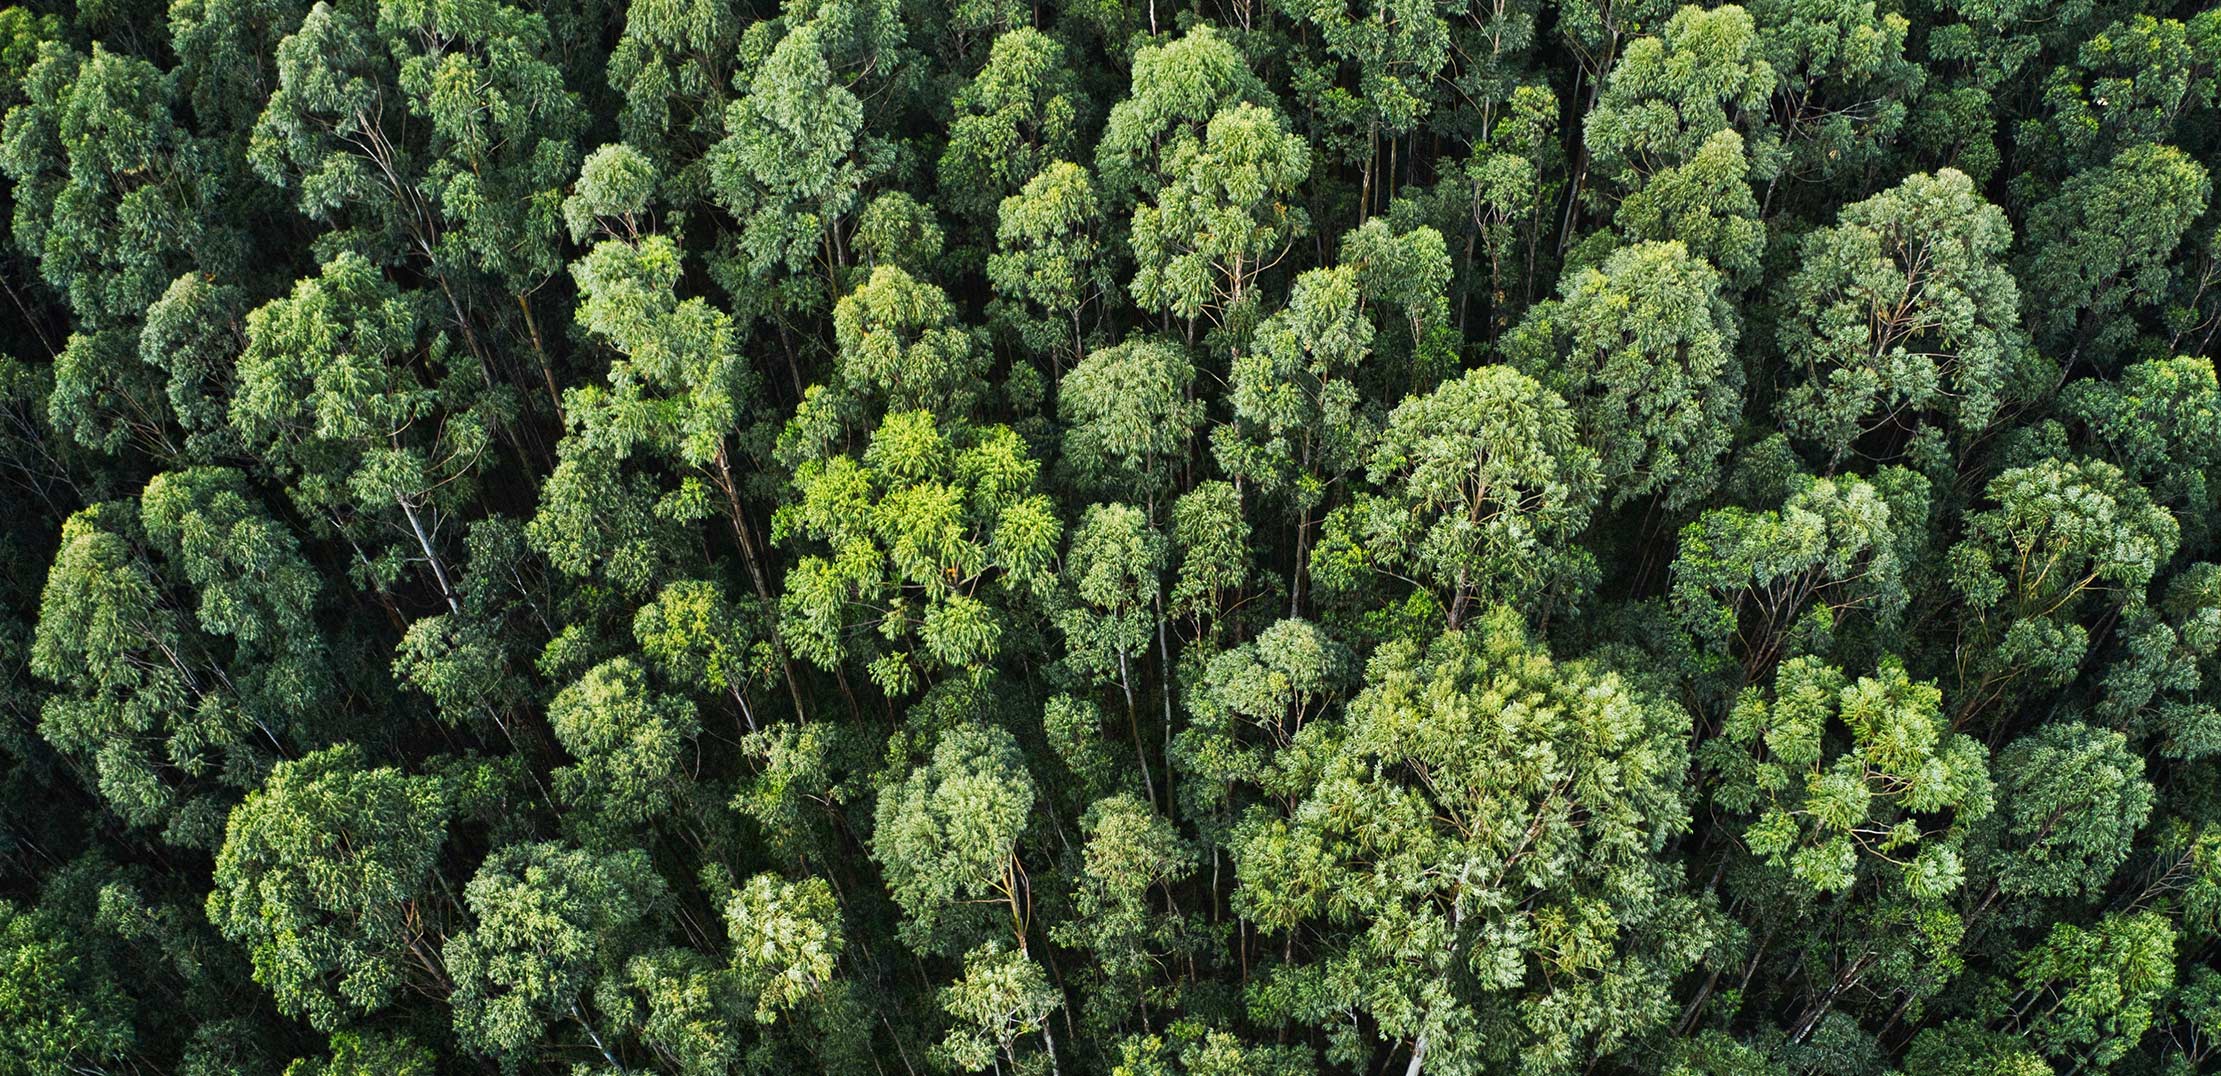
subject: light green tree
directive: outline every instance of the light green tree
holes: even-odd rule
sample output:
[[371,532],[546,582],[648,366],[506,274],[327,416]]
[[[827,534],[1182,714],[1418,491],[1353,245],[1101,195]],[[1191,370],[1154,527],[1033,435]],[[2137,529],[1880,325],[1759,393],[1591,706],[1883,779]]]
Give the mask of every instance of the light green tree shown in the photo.
[[371,765],[361,748],[345,744],[276,765],[262,788],[250,794],[231,814],[207,903],[208,917],[226,937],[246,948],[257,980],[271,992],[281,1012],[304,1018],[320,1030],[337,1030],[357,1014],[378,1011],[406,990],[439,992],[448,980],[435,946],[441,910],[433,888],[450,803],[439,779]]

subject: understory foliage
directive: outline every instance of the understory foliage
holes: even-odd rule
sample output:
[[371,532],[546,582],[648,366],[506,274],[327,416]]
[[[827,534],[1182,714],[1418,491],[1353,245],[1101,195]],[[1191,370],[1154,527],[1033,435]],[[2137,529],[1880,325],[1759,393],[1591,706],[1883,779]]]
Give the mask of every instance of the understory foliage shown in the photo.
[[27,0],[0,16],[0,1076],[1309,1076],[2190,1076],[2221,1071],[2221,271],[2221,9],[2162,0],[1262,0]]

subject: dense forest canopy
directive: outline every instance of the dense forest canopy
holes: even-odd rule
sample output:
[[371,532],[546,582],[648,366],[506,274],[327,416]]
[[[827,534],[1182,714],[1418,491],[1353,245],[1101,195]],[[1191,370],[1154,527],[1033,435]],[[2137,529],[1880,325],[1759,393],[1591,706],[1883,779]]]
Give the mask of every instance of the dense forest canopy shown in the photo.
[[1651,1076],[2193,1076],[2221,1071],[2221,216],[2221,8],[2159,0],[955,0],[29,0],[0,18],[0,1076],[929,1076]]

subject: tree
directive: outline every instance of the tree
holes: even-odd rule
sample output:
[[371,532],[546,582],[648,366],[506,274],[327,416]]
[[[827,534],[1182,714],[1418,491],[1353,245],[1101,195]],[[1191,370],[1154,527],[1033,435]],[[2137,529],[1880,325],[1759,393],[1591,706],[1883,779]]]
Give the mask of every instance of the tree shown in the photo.
[[926,760],[882,792],[876,811],[871,854],[882,865],[890,893],[904,915],[898,934],[913,950],[954,955],[991,933],[999,913],[1016,946],[1011,955],[1024,961],[1030,933],[1031,889],[1017,851],[1038,793],[1012,735],[995,726],[965,726],[941,734]]
[[[565,394],[570,429],[558,448],[559,463],[542,487],[539,512],[528,531],[555,566],[574,576],[597,571],[628,591],[643,592],[658,563],[670,557],[670,523],[700,519],[711,513],[701,484],[714,488],[758,600],[768,606],[772,600],[768,565],[745,501],[744,466],[765,451],[753,403],[761,394],[760,380],[740,350],[741,332],[731,316],[697,297],[679,298],[682,252],[668,236],[655,235],[636,242],[603,241],[571,268],[582,294],[576,317],[583,328],[625,357],[609,366],[607,386],[580,386]],[[622,466],[626,459],[643,449],[680,471],[675,489]]]
[[2049,458],[2031,466],[2005,471],[1988,484],[1985,500],[1992,506],[1966,516],[1966,537],[1949,550],[1950,581],[1966,607],[1956,656],[1959,718],[1962,722],[2029,689],[2028,680],[2058,686],[2075,676],[2088,654],[2091,629],[2100,621],[2143,606],[2148,585],[2176,548],[2179,532],[2175,519],[2115,467],[2101,461]]
[[82,940],[71,937],[66,927],[41,909],[0,902],[0,1018],[0,1043],[8,1052],[10,1071],[34,1074],[98,1071],[124,1060],[136,1037],[131,1023],[132,999],[86,954]]
[[681,771],[681,756],[689,740],[699,732],[699,721],[691,704],[650,689],[639,666],[625,657],[600,664],[555,697],[548,710],[548,722],[557,740],[578,762],[553,773],[555,791],[573,810],[582,830],[601,840],[615,839],[629,830],[653,821],[670,809],[686,781]]
[[[1470,155],[1445,177],[1446,199],[1457,205],[1461,223],[1447,234],[1465,236],[1458,271],[1464,285],[1458,293],[1457,323],[1461,331],[1468,327],[1471,295],[1479,291],[1486,304],[1489,340],[1514,324],[1517,312],[1533,297],[1551,205],[1556,205],[1562,150],[1557,134],[1558,100],[1545,86],[1523,85],[1513,90],[1486,139],[1476,141]],[[1478,266],[1483,257],[1487,263],[1486,281],[1482,281]]]
[[758,729],[746,688],[769,675],[772,656],[764,640],[748,631],[748,621],[764,614],[762,609],[743,609],[710,580],[682,580],[666,585],[652,601],[640,607],[633,621],[633,636],[643,655],[668,679],[708,694],[728,696],[735,702],[749,733]]
[[1057,1071],[1054,1038],[1047,1019],[1062,1001],[1039,967],[1020,950],[1011,951],[1000,941],[988,941],[964,956],[965,977],[941,992],[941,1004],[958,1022],[933,1053],[945,1065],[966,1071],[999,1066],[998,1057],[1019,1066],[1018,1039],[1039,1032],[1052,1074]]
[[1152,908],[1152,892],[1169,893],[1197,869],[1197,856],[1168,818],[1130,795],[1117,794],[1092,803],[1080,821],[1085,842],[1074,890],[1074,916],[1050,932],[1060,944],[1092,951],[1099,994],[1090,999],[1095,1022],[1122,1021],[1131,1007],[1149,1008],[1149,985],[1159,976],[1158,961],[1177,949],[1185,924],[1170,911]]
[[[1065,669],[1086,684],[1115,682],[1122,692],[1146,792],[1153,802],[1157,797],[1139,724],[1133,663],[1144,655],[1162,620],[1161,578],[1165,560],[1165,541],[1141,510],[1124,504],[1090,505],[1073,533],[1063,569],[1070,600],[1054,617],[1066,643]],[[1166,706],[1169,726],[1170,684],[1165,682]]]
[[1164,180],[1154,200],[1134,207],[1130,244],[1137,268],[1129,291],[1142,309],[1187,321],[1191,343],[1197,318],[1208,316],[1214,325],[1222,325],[1254,297],[1255,278],[1279,264],[1309,225],[1305,211],[1289,204],[1310,171],[1309,149],[1301,138],[1287,131],[1276,113],[1246,102],[1214,115],[1202,137],[1177,139],[1164,154]]
[[[1451,59],[1450,22],[1429,6],[1388,2],[1350,8],[1283,1],[1276,6],[1316,44],[1300,50],[1291,82],[1323,130],[1313,136],[1321,147],[1362,166],[1363,174],[1357,205],[1360,221],[1375,210],[1377,187],[1393,195],[1397,141],[1413,133],[1432,103],[1436,79],[1444,73]],[[1388,142],[1387,161],[1382,160],[1382,141]],[[1361,89],[1355,93],[1344,87],[1353,84]]]
[[65,299],[75,325],[53,362],[55,382],[46,407],[53,426],[80,445],[114,454],[130,443],[159,458],[177,455],[173,421],[154,371],[138,361],[134,345],[145,311],[179,273],[202,256],[210,269],[232,270],[229,238],[217,210],[224,173],[221,154],[176,120],[176,84],[144,59],[94,46],[89,56],[52,40],[41,44],[20,77],[0,138],[0,171],[12,181],[13,245],[35,260],[38,275]]
[[2122,734],[2076,722],[2049,724],[2011,743],[1997,754],[1999,836],[1992,870],[1992,897],[2059,897],[2095,894],[2107,885],[2115,869],[2124,862],[2154,803],[2152,787],[2143,779],[2143,760],[2129,752]]
[[1862,621],[1874,635],[1887,638],[1910,598],[1905,583],[1904,532],[1919,529],[1926,513],[1926,490],[1917,478],[1900,470],[1879,475],[1886,484],[1848,477],[1797,480],[1779,510],[1757,512],[1731,507],[1710,510],[1683,529],[1670,601],[1678,621],[1705,652],[1742,662],[1738,685],[1754,682],[1785,658],[1800,653],[1825,655],[1839,644],[1838,633]]
[[2144,144],[2124,149],[2105,166],[2080,173],[2029,213],[2027,255],[2020,274],[2028,284],[2053,299],[2035,319],[2038,341],[2060,356],[2070,369],[2084,357],[2109,366],[2136,332],[2136,312],[2160,299],[2166,289],[2169,259],[2194,221],[2206,210],[2212,184],[2205,166],[2173,146]]
[[827,552],[804,554],[789,573],[780,605],[784,635],[798,655],[827,670],[856,659],[889,695],[908,694],[941,670],[983,672],[1000,653],[1008,619],[1044,595],[1054,578],[1053,557],[1063,527],[1046,496],[1034,490],[1037,467],[1009,428],[938,422],[925,411],[889,414],[860,454],[805,461],[795,476],[797,498],[773,518],[774,542],[815,542]]
[[1053,162],[1071,160],[1078,145],[1078,127],[1087,103],[1068,64],[1064,46],[1032,27],[1018,27],[996,38],[978,75],[957,91],[952,102],[956,117],[949,127],[947,144],[939,160],[940,189],[947,204],[960,215],[983,218]]
[[1290,616],[1300,611],[1301,581],[1316,512],[1348,475],[1364,463],[1378,428],[1374,417],[1363,410],[1356,379],[1369,357],[1375,327],[1364,315],[1363,300],[1353,266],[1309,270],[1297,278],[1286,307],[1259,324],[1250,347],[1237,354],[1230,365],[1228,398],[1234,418],[1211,431],[1212,447],[1220,467],[1246,489],[1252,488],[1295,509],[1296,569],[1289,588]]
[[704,144],[718,135],[734,80],[732,68],[745,27],[743,17],[728,0],[695,0],[681,5],[625,7],[623,32],[607,61],[608,83],[625,99],[616,116],[624,137],[649,152],[666,153],[678,160],[695,160]]
[[555,843],[541,842],[503,846],[486,859],[463,891],[473,925],[449,937],[443,955],[454,980],[454,1030],[465,1047],[513,1067],[542,1048],[557,1023],[575,1022],[614,1069],[624,1069],[588,1015],[586,1000],[601,979],[614,975],[637,942],[636,935],[666,899],[665,886],[641,850],[629,849],[601,854]]
[[1787,286],[1788,316],[1779,324],[1779,344],[1790,360],[1778,409],[1783,426],[1800,438],[1821,445],[1831,461],[1841,461],[1869,434],[1889,429],[1895,437],[1884,456],[1932,419],[1966,439],[1987,429],[2008,399],[2002,391],[2027,344],[2018,327],[2019,290],[2002,261],[2012,233],[2003,211],[1984,201],[1965,174],[1947,169],[1935,175],[1916,174],[1889,191],[1842,209],[1835,226],[1812,233],[1803,241],[1799,268]]
[[1581,442],[1597,448],[1603,480],[1616,506],[1638,496],[1661,495],[1669,508],[1679,508],[1707,496],[1718,482],[1719,463],[1741,418],[1742,368],[1734,354],[1739,328],[1717,272],[1678,243],[1645,243],[1615,251],[1599,268],[1590,268],[1561,283],[1559,300],[1537,305],[1504,345],[1514,362],[1572,403]]
[[962,417],[970,411],[987,357],[975,348],[972,332],[956,323],[953,306],[941,288],[919,280],[897,266],[874,267],[869,277],[834,307],[833,321],[841,385],[892,412],[921,410],[948,417]]
[[791,882],[770,874],[760,874],[752,878],[725,903],[724,913],[732,948],[731,967],[744,990],[756,996],[755,1018],[762,1023],[772,1023],[781,1013],[823,998],[844,945],[840,912],[829,885],[817,877]]
[[1097,191],[1085,168],[1067,161],[1053,161],[1024,183],[1019,192],[1001,200],[995,247],[987,262],[987,274],[999,299],[990,308],[997,321],[1009,327],[1029,349],[1049,352],[1054,371],[1080,362],[1087,352],[1084,316],[1112,292],[1100,235],[1104,220]]
[[1753,0],[1747,6],[1757,29],[1759,50],[1778,77],[1771,111],[1774,128],[1780,132],[1782,159],[1778,177],[1767,184],[1768,203],[1783,180],[1827,181],[1857,176],[1887,159],[1910,114],[1908,103],[1926,84],[1926,71],[1904,55],[1911,22],[1898,12],[1878,10],[1872,0]]
[[371,1034],[363,1035],[344,1031],[332,1035],[330,1057],[298,1059],[286,1067],[284,1076],[431,1076],[436,1070],[436,1057],[432,1052],[403,1037]]
[[2016,981],[2020,987],[2010,1019],[2015,1030],[2029,1037],[2049,1054],[2109,1064],[2125,1054],[2153,1023],[2154,1009],[2174,984],[2176,934],[2163,916],[2148,911],[2108,916],[2091,929],[2058,923],[2042,944],[2020,955]]
[[2195,760],[2221,751],[2221,710],[2205,699],[2213,684],[2221,683],[2221,598],[2221,565],[2201,561],[2177,573],[2167,586],[2163,598],[2119,628],[2118,654],[2105,671],[2097,712],[2107,723],[2128,729],[2164,757]]
[[1202,483],[1173,502],[1170,525],[1171,557],[1177,562],[1167,601],[1170,615],[1188,618],[1194,639],[1215,638],[1218,627],[1232,610],[1250,575],[1250,528],[1243,515],[1241,494],[1234,486],[1221,480]]
[[1710,943],[1706,918],[1661,849],[1685,823],[1687,712],[1635,692],[1612,673],[1579,663],[1557,664],[1527,639],[1517,614],[1500,608],[1425,647],[1391,642],[1376,653],[1344,721],[1309,724],[1281,763],[1303,790],[1287,813],[1252,811],[1233,837],[1236,908],[1259,928],[1285,937],[1284,956],[1252,996],[1270,1013],[1324,1030],[1333,1062],[1362,1065],[1370,1052],[1362,1028],[1410,1048],[1410,1072],[1515,1065],[1528,1072],[1578,1072],[1587,1057],[1607,1056],[1668,1016],[1671,983]]
[[1917,900],[1938,901],[1959,888],[1965,875],[1961,852],[1969,830],[1989,815],[1993,800],[1987,751],[1970,737],[1951,732],[1934,685],[1911,680],[1894,661],[1854,683],[1838,669],[1801,656],[1779,666],[1770,692],[1747,688],[1724,724],[1721,736],[1704,743],[1697,756],[1713,773],[1713,801],[1752,820],[1741,832],[1750,851],[1820,893],[1843,893],[1870,877]]
[[2016,134],[2034,170],[2055,175],[2097,167],[2118,151],[2140,143],[2171,143],[2183,118],[2213,104],[2217,88],[2213,53],[2221,21],[2207,11],[2187,21],[2138,14],[2115,21],[2078,42],[2075,60],[2052,69],[2042,81],[2044,120],[2023,122]]
[[1191,720],[1176,734],[1171,761],[1187,779],[1179,783],[1188,816],[1195,819],[1216,848],[1233,820],[1237,789],[1244,784],[1284,799],[1292,795],[1274,762],[1306,725],[1322,719],[1346,692],[1358,664],[1350,650],[1311,622],[1290,618],[1271,624],[1251,640],[1211,657],[1183,699]]
[[[736,283],[745,282],[745,292],[735,294],[749,311],[773,312],[818,307],[840,291],[836,272],[847,265],[845,219],[861,207],[861,188],[886,166],[884,146],[864,132],[862,104],[850,89],[836,81],[828,55],[828,29],[813,20],[789,28],[762,60],[735,77],[747,87],[726,109],[725,136],[708,155],[710,189],[717,202],[739,221],[730,256]],[[815,259],[827,274],[826,289],[816,292],[799,281],[787,288],[787,278],[803,273]]]
[[429,335],[421,297],[400,290],[366,259],[351,253],[334,258],[318,276],[298,282],[290,294],[247,315],[247,347],[239,359],[237,393],[231,401],[230,420],[245,446],[262,453],[287,480],[294,502],[357,545],[361,566],[377,587],[391,586],[412,555],[384,546],[360,547],[375,536],[374,523],[405,526],[403,542],[421,556],[451,613],[460,609],[451,574],[437,539],[445,516],[462,509],[509,404],[473,365],[455,362],[444,336]]
[[1323,586],[1346,592],[1363,581],[1353,570],[1369,569],[1408,581],[1430,595],[1451,629],[1496,602],[1512,602],[1544,615],[1551,602],[1575,603],[1596,572],[1593,559],[1568,540],[1584,528],[1601,491],[1597,457],[1579,440],[1573,411],[1553,391],[1506,366],[1479,368],[1395,408],[1372,454],[1367,477],[1379,492],[1362,496],[1328,520],[1327,536],[1313,556],[1313,573]]
[[1740,134],[1724,128],[1705,140],[1685,164],[1662,170],[1621,201],[1612,219],[1621,233],[1636,241],[1679,241],[1695,257],[1718,265],[1739,291],[1755,284],[1766,249],[1766,227],[1760,222],[1761,208],[1752,193],[1749,178],[1751,169]]
[[[577,173],[576,137],[586,120],[557,67],[548,61],[549,29],[543,16],[491,0],[407,0],[370,4],[315,5],[276,50],[277,84],[253,130],[246,156],[262,179],[292,191],[301,214],[334,227],[319,240],[322,262],[352,252],[381,267],[406,258],[427,270],[487,384],[503,384],[504,335],[480,334],[477,326],[516,308],[551,407],[556,403],[552,367],[532,311],[531,298],[557,271],[562,188]],[[488,283],[494,295],[476,295]]]
[[[1454,271],[1443,234],[1426,225],[1397,226],[1377,216],[1344,235],[1339,255],[1341,264],[1355,270],[1362,309],[1376,322],[1375,342],[1389,362],[1373,366],[1377,375],[1403,366],[1401,382],[1409,391],[1432,387],[1455,366],[1460,345],[1449,323],[1448,290]],[[1376,387],[1372,390],[1384,396],[1393,390]]]
[[446,973],[433,946],[440,909],[430,890],[445,834],[448,798],[437,777],[408,775],[393,767],[373,766],[359,746],[344,744],[276,765],[263,785],[232,812],[215,866],[215,889],[207,899],[207,916],[227,938],[246,947],[256,975],[286,1014],[305,1018],[320,1030],[337,1030],[354,1014],[378,1011],[405,989],[432,991],[446,987]]
[[1656,36],[1643,36],[1630,41],[1602,83],[1603,91],[1584,120],[1584,141],[1596,172],[1624,195],[1638,190],[1663,171],[1689,163],[1719,130],[1733,130],[1749,140],[1765,131],[1766,106],[1778,76],[1762,54],[1753,19],[1742,7],[1727,5],[1709,11],[1689,5],[1676,11]]
[[1063,462],[1078,485],[1111,495],[1129,497],[1149,505],[1154,519],[1154,506],[1175,489],[1188,464],[1191,438],[1204,419],[1201,402],[1194,397],[1195,370],[1187,355],[1175,345],[1147,340],[1132,340],[1088,354],[1059,383],[1058,410],[1065,427],[1062,444]]
[[1210,24],[1202,23],[1175,39],[1134,49],[1130,93],[1110,109],[1096,151],[1096,171],[1114,210],[1155,195],[1170,176],[1169,157],[1181,146],[1201,141],[1207,124],[1225,110],[1242,103],[1263,104],[1271,95],[1230,41]]
[[314,608],[322,587],[292,536],[253,499],[237,471],[207,468],[162,475],[149,482],[140,502],[104,502],[79,511],[66,520],[39,602],[39,619],[27,653],[29,670],[63,688],[43,701],[39,733],[61,753],[88,766],[93,786],[119,817],[138,827],[163,824],[169,841],[212,848],[221,838],[222,817],[239,790],[257,785],[275,753],[318,737],[313,723],[333,691]]
[[2092,455],[2109,462],[2151,493],[2156,502],[2174,514],[2182,528],[2182,548],[2203,549],[2221,526],[2210,484],[2216,464],[2221,464],[2221,432],[2204,418],[2221,411],[2221,389],[2210,358],[2178,357],[2133,364],[2123,369],[2117,380],[2081,379],[2069,383],[2058,397],[2062,416],[2082,427],[2082,443]]

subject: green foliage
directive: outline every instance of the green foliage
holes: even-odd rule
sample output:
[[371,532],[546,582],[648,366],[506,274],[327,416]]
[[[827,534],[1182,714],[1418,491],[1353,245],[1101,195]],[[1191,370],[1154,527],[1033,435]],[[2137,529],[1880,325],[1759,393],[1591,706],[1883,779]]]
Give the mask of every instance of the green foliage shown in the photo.
[[1031,349],[1050,352],[1061,367],[1063,355],[1083,357],[1087,346],[1083,318],[1110,286],[1100,235],[1104,219],[1096,188],[1085,168],[1064,160],[1051,162],[1000,203],[995,249],[987,261],[987,274],[1001,302],[990,309]]
[[1907,508],[1924,509],[1925,495],[1915,479],[1901,471],[1880,476],[1901,492],[1854,477],[1797,479],[1779,509],[1757,512],[1731,507],[1709,510],[1683,530],[1670,601],[1677,619],[1706,657],[1699,666],[1709,668],[1740,659],[1742,684],[1751,682],[1788,656],[1799,653],[1826,654],[1853,620],[1875,625],[1885,637],[1908,602],[1900,531],[1919,523],[1906,521]]
[[1598,174],[1631,193],[1669,170],[1692,162],[1718,131],[1728,130],[1750,135],[1763,128],[1764,107],[1779,77],[1762,53],[1753,17],[1741,7],[1726,5],[1708,11],[1694,6],[1682,7],[1652,36],[1642,36],[1627,43],[1586,120],[1584,136]]
[[1006,903],[1011,926],[1024,938],[1023,883],[1017,848],[1037,797],[1036,787],[1014,740],[1006,731],[991,726],[959,728],[941,736],[928,759],[882,791],[876,812],[872,852],[885,871],[889,891],[904,913],[900,934],[914,948],[962,952],[964,929],[972,918],[992,920],[992,911],[963,917],[967,922],[945,923],[950,917],[979,910],[983,904]]
[[1868,434],[1890,429],[1900,440],[1932,416],[1968,438],[1988,428],[2006,401],[2001,390],[2026,344],[2018,330],[2018,289],[2001,262],[2012,232],[2003,212],[1982,200],[1965,174],[1948,170],[1933,176],[1913,175],[1894,188],[1841,210],[1836,226],[1811,233],[1802,244],[1799,268],[1788,284],[1793,311],[1780,325],[1780,345],[1791,361],[1779,406],[1783,427],[1839,460]]
[[1202,418],[1200,402],[1191,397],[1195,371],[1187,356],[1176,346],[1150,341],[1130,341],[1088,354],[1059,383],[1058,408],[1066,427],[1062,446],[1063,458],[1078,486],[1152,501],[1175,483],[1175,468],[1186,461],[1191,439]]
[[0,902],[0,1044],[8,1053],[3,1071],[38,1076],[99,1068],[122,1060],[134,1044],[131,999],[83,953],[83,941],[72,937],[57,916]]
[[1750,851],[1820,893],[1841,893],[1873,875],[1918,901],[1946,898],[1963,883],[1962,849],[1968,829],[1989,815],[1993,800],[1986,749],[1968,736],[1950,733],[1935,686],[1910,680],[1894,662],[1853,684],[1838,670],[1802,656],[1780,666],[1770,692],[1747,689],[1730,714],[1719,737],[1704,744],[1698,758],[1713,771],[1713,799],[1731,812],[1754,817],[1742,832]]
[[939,159],[940,188],[946,204],[958,214],[984,217],[1052,162],[1071,160],[1077,147],[1078,123],[1087,100],[1080,94],[1062,44],[1030,27],[1019,27],[995,39],[984,67],[951,101],[957,116],[949,127],[947,147]]
[[431,890],[450,803],[438,778],[407,775],[392,767],[371,767],[359,747],[342,745],[274,766],[267,781],[232,812],[215,866],[215,889],[207,899],[208,917],[227,938],[246,948],[257,980],[270,990],[280,1009],[326,1031],[342,1026],[351,1013],[372,1012],[393,1002],[402,989],[440,976],[430,937],[437,906]]
[[775,516],[773,540],[819,542],[826,553],[805,555],[791,571],[780,608],[786,634],[800,655],[826,669],[854,659],[890,694],[908,694],[941,670],[984,672],[1000,652],[1008,621],[1036,601],[1053,581],[1053,556],[1062,527],[1045,496],[1034,489],[1038,467],[1009,428],[938,424],[931,414],[916,411],[891,414],[859,454],[805,462],[796,472],[797,499]]
[[1336,560],[1410,579],[1431,594],[1453,628],[1492,603],[1576,602],[1596,572],[1592,557],[1563,540],[1582,531],[1603,484],[1595,453],[1579,439],[1573,412],[1561,398],[1531,378],[1501,366],[1479,369],[1395,408],[1372,455],[1367,478],[1382,492],[1364,497],[1330,519],[1312,566],[1323,588],[1352,589],[1363,582]]
[[1002,1076],[2193,1076],[2221,1065],[2221,238],[2221,14],[2200,4],[2022,0],[1420,0],[1021,3],[1016,0],[39,0],[0,10],[0,1076],[692,1076],[957,1073]]
[[2173,146],[2144,144],[2127,147],[2105,165],[2078,174],[2063,184],[2058,194],[2030,210],[2028,256],[2022,274],[2031,286],[2052,298],[2035,320],[2040,340],[2070,363],[2086,355],[2102,364],[2117,355],[2134,335],[2140,309],[2158,301],[2164,292],[2170,258],[2193,222],[2205,211],[2211,192],[2210,169]]
[[1279,263],[1309,226],[1305,211],[1289,204],[1310,171],[1309,149],[1272,111],[1245,102],[1212,117],[1201,138],[1190,136],[1176,140],[1163,156],[1164,180],[1153,201],[1136,206],[1131,223],[1131,246],[1137,269],[1129,290],[1140,309],[1192,322],[1207,314],[1218,324],[1252,300],[1255,277]]
[[1253,809],[1234,834],[1235,906],[1266,931],[1295,932],[1305,921],[1360,918],[1371,928],[1323,937],[1311,960],[1280,964],[1254,991],[1253,1006],[1325,1030],[1329,1059],[1346,1063],[1366,1055],[1359,1028],[1368,1025],[1450,1072],[1504,1065],[1535,1073],[1578,1071],[1588,1056],[1607,1056],[1670,1015],[1670,985],[1709,945],[1709,928],[1698,903],[1682,889],[1681,871],[1658,855],[1669,836],[1685,826],[1686,712],[1631,691],[1616,675],[1579,664],[1558,665],[1528,641],[1516,615],[1499,607],[1477,622],[1473,633],[1448,633],[1424,650],[1397,642],[1379,649],[1343,721],[1310,724],[1278,764],[1301,789],[1287,815]]
[[1739,328],[1717,272],[1678,243],[1643,243],[1616,251],[1601,267],[1584,270],[1561,285],[1561,300],[1537,305],[1505,344],[1508,355],[1574,405],[1581,440],[1599,452],[1602,475],[1615,506],[1636,497],[1660,494],[1668,507],[1680,508],[1709,494],[1718,481],[1718,464],[1742,415],[1742,369],[1734,354]]
[[2143,606],[2146,588],[2176,548],[2179,532],[2176,520],[2114,466],[2098,461],[2051,459],[2003,473],[1990,483],[1985,496],[1991,507],[1967,514],[1967,536],[1948,553],[1952,585],[1969,609],[1968,633],[1982,649],[1958,656],[1961,713],[1972,713],[2024,689],[2021,682],[2031,678],[2057,685],[2073,677],[2088,654],[2090,628],[2098,619]]
[[2140,758],[2130,753],[2120,733],[2071,722],[2047,726],[2004,747],[1997,759],[1999,822],[2003,831],[1997,842],[1995,886],[2006,895],[2065,896],[2095,892],[2128,856],[2135,836],[2146,820],[2155,800]]
[[589,1037],[598,1037],[582,1001],[601,978],[616,973],[635,932],[665,898],[664,887],[643,852],[631,850],[601,854],[559,844],[541,842],[505,846],[490,856],[463,890],[473,925],[447,939],[443,960],[454,981],[454,1031],[465,1047],[514,1067],[539,1048],[553,1023],[575,1021]]
[[692,705],[649,689],[642,670],[629,659],[617,658],[597,666],[554,698],[548,709],[548,723],[556,739],[578,762],[553,774],[555,793],[574,808],[582,829],[615,833],[650,821],[670,807],[675,788],[682,786],[681,755],[700,726]]
[[732,968],[744,989],[757,994],[756,1020],[771,1024],[780,1013],[822,997],[843,946],[839,911],[831,892],[822,878],[791,882],[766,874],[754,877],[727,902],[724,912],[732,945]]

